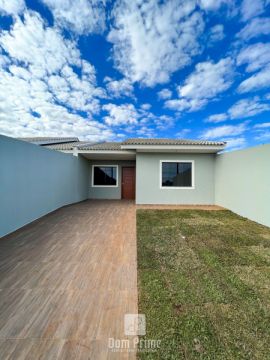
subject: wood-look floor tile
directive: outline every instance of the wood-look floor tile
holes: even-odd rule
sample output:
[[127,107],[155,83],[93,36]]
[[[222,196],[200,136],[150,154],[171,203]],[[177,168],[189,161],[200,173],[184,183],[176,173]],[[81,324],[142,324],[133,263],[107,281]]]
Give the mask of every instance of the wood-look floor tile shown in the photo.
[[1,359],[104,359],[135,359],[137,354],[128,352],[114,353],[108,347],[108,337],[124,339],[124,313],[137,313],[136,223],[135,218],[136,206],[130,201],[87,201],[82,203],[63,208],[0,240],[0,349]]

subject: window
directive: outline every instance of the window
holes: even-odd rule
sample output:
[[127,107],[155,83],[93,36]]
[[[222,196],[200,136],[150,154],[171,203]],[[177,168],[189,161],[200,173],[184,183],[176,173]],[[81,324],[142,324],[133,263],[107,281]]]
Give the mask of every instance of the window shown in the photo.
[[161,188],[194,188],[194,180],[193,182],[194,172],[193,167],[194,161],[161,161]]
[[117,187],[118,185],[118,166],[100,165],[93,165],[92,172],[92,186],[109,187]]

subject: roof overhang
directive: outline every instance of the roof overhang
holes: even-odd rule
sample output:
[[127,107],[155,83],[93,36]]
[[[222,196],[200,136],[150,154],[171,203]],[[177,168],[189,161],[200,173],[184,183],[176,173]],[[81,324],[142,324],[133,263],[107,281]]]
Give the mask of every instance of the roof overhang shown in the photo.
[[136,152],[134,151],[114,150],[86,150],[74,149],[76,150],[72,150],[64,151],[62,152],[69,153],[76,155],[80,155],[88,159],[93,160],[135,160],[136,158]]
[[226,144],[222,145],[123,145],[120,147],[124,150],[135,150],[138,152],[175,152],[182,153],[180,152],[187,153],[216,153],[223,150],[225,148]]

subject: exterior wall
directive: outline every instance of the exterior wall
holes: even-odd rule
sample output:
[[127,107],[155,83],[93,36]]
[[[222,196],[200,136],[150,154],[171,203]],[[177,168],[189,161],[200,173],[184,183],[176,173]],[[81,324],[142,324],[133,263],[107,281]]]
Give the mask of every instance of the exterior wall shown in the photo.
[[270,144],[260,146],[243,150],[217,155],[216,164],[216,173],[215,192],[216,204],[223,206],[245,217],[265,225],[270,226]]
[[88,162],[86,159],[48,149],[29,143],[0,135],[0,237],[13,231],[56,209],[65,205],[81,201],[88,198],[88,189],[89,167]]
[[[97,161],[91,161],[90,164],[89,188],[89,199],[121,199],[121,193],[122,173],[122,167],[125,166],[136,166],[136,162],[134,161],[113,161],[109,160],[103,161],[95,160]],[[92,165],[118,165],[118,186],[116,187],[92,187]]]
[[[214,204],[214,175],[215,155],[211,154],[191,154],[177,153],[173,154],[169,153],[137,153],[136,166],[136,203],[141,204]],[[193,160],[195,173],[194,175],[195,189],[160,189],[160,160]]]

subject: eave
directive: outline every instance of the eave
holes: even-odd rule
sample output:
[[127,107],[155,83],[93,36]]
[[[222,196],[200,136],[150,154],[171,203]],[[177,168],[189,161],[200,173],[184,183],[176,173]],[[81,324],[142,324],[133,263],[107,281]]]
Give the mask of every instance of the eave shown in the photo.
[[126,150],[136,150],[136,152],[173,152],[182,153],[180,152],[187,153],[216,153],[223,150],[224,149],[226,145],[225,144],[223,145],[123,145],[122,144],[121,149]]
[[91,160],[135,160],[136,158],[136,152],[134,151],[114,150],[84,150],[76,149],[72,150],[64,151],[61,152],[70,153],[76,156],[79,155]]

